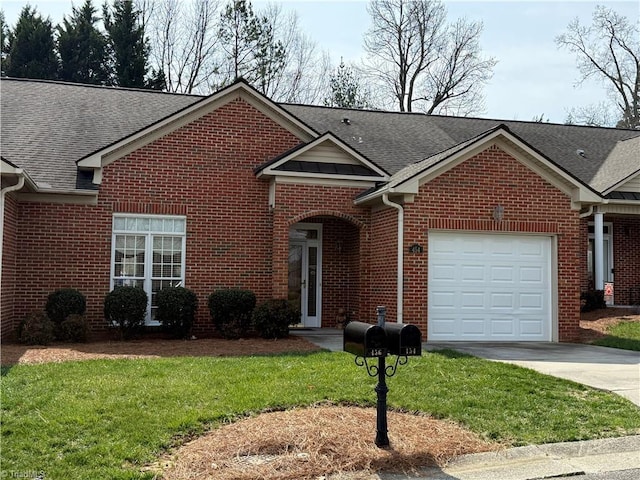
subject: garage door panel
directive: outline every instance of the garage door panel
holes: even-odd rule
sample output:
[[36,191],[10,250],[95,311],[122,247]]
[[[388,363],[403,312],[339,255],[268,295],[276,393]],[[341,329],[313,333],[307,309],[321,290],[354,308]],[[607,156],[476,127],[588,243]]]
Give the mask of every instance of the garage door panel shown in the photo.
[[429,301],[430,306],[435,309],[439,309],[437,308],[448,310],[446,309],[452,310],[457,308],[456,301],[456,297],[453,291],[436,291],[431,293]]
[[430,340],[547,341],[551,339],[551,237],[535,236],[446,232],[429,232],[428,336]]
[[432,279],[436,282],[449,281],[456,281],[456,266],[453,264],[439,264],[434,266],[433,275]]
[[484,336],[486,332],[486,321],[482,318],[477,318],[475,319],[465,319],[461,324],[461,334],[465,336],[472,336],[477,335]]
[[536,310],[540,312],[544,309],[544,303],[543,292],[539,293],[523,293],[519,294],[518,299],[519,308],[523,310]]
[[490,307],[493,309],[513,309],[515,304],[514,297],[513,293],[489,293],[490,301]]
[[490,270],[489,279],[492,282],[507,282],[511,283],[514,279],[514,269],[512,265],[492,265],[487,267]]
[[485,277],[485,269],[484,265],[480,265],[478,264],[474,265],[470,264],[462,264],[460,270],[460,281],[467,282],[484,281]]
[[544,282],[545,273],[543,267],[539,266],[523,266],[519,268],[519,272],[518,278],[521,283],[536,284],[540,285]]
[[499,336],[505,337],[507,336],[513,338],[515,335],[514,327],[515,325],[511,318],[501,318],[497,319],[491,319],[490,324],[490,330],[489,334],[494,337]]
[[485,293],[481,291],[477,292],[462,292],[460,299],[462,309],[485,309]]

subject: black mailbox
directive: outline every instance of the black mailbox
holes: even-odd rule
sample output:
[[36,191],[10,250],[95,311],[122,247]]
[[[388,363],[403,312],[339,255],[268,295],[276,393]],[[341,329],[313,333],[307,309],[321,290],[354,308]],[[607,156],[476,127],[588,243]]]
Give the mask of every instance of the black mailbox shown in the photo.
[[357,321],[352,321],[345,326],[343,338],[343,345],[344,351],[348,352],[360,357],[385,357],[387,352],[385,331],[379,326]]
[[409,324],[385,323],[384,328],[386,335],[388,353],[391,355],[406,356],[421,356],[421,351],[422,343],[420,330],[414,325]]

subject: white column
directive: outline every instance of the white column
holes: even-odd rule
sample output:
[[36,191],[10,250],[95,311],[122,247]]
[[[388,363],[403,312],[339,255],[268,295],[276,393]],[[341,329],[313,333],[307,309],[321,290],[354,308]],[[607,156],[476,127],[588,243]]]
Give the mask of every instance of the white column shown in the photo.
[[603,213],[594,213],[594,268],[595,290],[604,290],[604,256],[603,227]]

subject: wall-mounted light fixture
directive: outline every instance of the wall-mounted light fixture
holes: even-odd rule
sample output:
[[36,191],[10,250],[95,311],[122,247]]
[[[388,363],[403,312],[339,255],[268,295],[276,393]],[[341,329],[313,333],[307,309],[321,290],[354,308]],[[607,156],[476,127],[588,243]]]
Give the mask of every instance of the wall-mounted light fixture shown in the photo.
[[341,254],[343,250],[343,242],[342,240],[338,240],[336,243],[337,252]]
[[493,219],[498,222],[502,222],[504,215],[504,206],[503,206],[499,204],[494,207],[493,212]]

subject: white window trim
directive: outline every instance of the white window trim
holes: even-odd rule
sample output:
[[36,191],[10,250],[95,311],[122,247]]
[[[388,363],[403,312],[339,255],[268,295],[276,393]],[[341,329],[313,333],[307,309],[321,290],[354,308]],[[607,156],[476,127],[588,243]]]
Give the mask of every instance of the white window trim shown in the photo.
[[[181,284],[185,287],[186,253],[186,216],[176,215],[131,214],[118,213],[113,215],[112,221],[111,254],[110,277],[110,292],[114,289],[116,277],[115,272],[116,235],[145,235],[145,262],[144,266],[145,276],[143,280],[143,288],[147,294],[148,298],[147,309],[145,319],[145,326],[161,326],[160,322],[151,320],[152,306],[152,282],[155,278],[152,276],[153,258],[153,247],[152,240],[154,236],[174,237],[178,237],[182,239],[181,252]],[[183,220],[185,227],[183,232],[169,232],[149,230],[144,231],[138,230],[119,230],[115,228],[116,218],[130,218],[167,219],[176,219]]]

